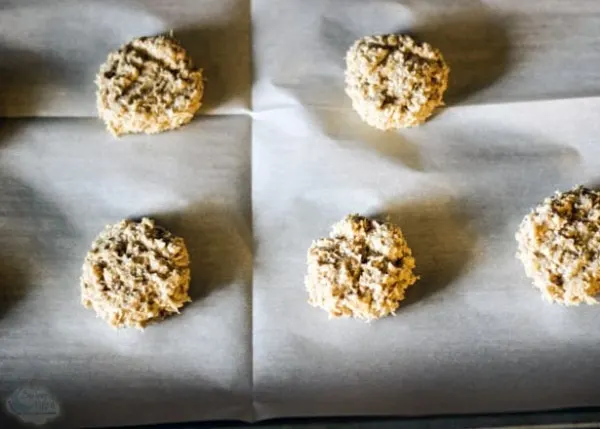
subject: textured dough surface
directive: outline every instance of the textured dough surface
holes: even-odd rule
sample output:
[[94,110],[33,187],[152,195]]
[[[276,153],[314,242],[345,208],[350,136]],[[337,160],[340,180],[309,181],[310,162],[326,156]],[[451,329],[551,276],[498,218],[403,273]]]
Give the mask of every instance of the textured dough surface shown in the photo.
[[329,238],[324,238],[314,241],[308,252],[308,273],[306,277],[306,286],[309,296],[309,303],[316,307],[320,307],[329,313],[330,317],[355,317],[369,321],[393,314],[404,298],[405,290],[416,282],[417,278],[413,272],[415,261],[399,227],[389,223],[382,223],[357,215],[350,215],[334,225]]
[[143,328],[149,321],[162,318],[175,313],[187,302],[191,301],[188,295],[190,279],[189,256],[183,239],[175,236],[162,228],[155,225],[153,220],[145,218],[140,222],[124,220],[116,224],[107,226],[97,237],[85,259],[81,280],[81,294],[82,304],[87,308],[95,309],[96,314],[114,327],[132,327]]
[[435,108],[443,104],[443,96],[448,84],[449,69],[440,52],[426,43],[418,44],[410,36],[391,34],[365,37],[356,41],[346,54],[346,92],[351,99],[353,107],[362,119],[371,126],[383,130],[396,129],[420,125],[432,114]]
[[597,304],[596,295],[600,294],[600,193],[583,187],[578,187],[565,193],[557,192],[554,196],[547,199],[524,218],[516,235],[518,243],[518,257],[523,263],[527,276],[531,278],[535,286],[541,290],[544,298],[550,301],[566,305]]
[[200,107],[203,93],[202,71],[193,67],[191,60],[184,49],[173,38],[162,36],[138,38],[122,46],[118,51],[110,53],[106,62],[102,65],[96,78],[97,92],[97,108],[100,118],[104,120],[109,131],[117,136],[129,133],[143,133],[152,134],[177,128],[191,121],[194,115]]

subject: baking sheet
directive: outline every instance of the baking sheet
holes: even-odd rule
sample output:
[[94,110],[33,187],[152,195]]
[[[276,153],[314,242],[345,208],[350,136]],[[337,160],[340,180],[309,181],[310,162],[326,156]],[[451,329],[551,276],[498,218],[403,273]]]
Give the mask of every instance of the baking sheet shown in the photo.
[[[61,414],[54,427],[121,425],[216,419],[254,420],[275,417],[330,415],[420,415],[532,410],[600,405],[600,386],[596,381],[599,336],[597,308],[566,309],[542,303],[514,256],[514,232],[528,208],[556,189],[598,184],[600,89],[598,38],[600,3],[593,1],[457,1],[414,1],[223,0],[129,1],[3,1],[0,10],[0,310],[0,396],[4,400],[18,387],[31,385],[48,389],[60,404]],[[192,304],[179,316],[140,332],[111,330],[79,305],[78,280],[83,255],[104,224],[142,215],[152,216],[188,242],[193,263]],[[350,212],[389,216],[404,229],[422,277],[396,317],[367,324],[350,320],[327,321],[325,313],[307,306],[303,285],[305,253],[312,239],[327,235],[330,225]],[[178,132],[113,139],[95,117],[93,76],[108,52],[131,38],[174,29],[207,77],[206,103],[199,118]],[[381,134],[361,123],[343,92],[344,53],[353,40],[366,34],[407,30],[441,47],[452,69],[447,107],[423,128]],[[0,426],[12,427],[18,420],[0,412]]]

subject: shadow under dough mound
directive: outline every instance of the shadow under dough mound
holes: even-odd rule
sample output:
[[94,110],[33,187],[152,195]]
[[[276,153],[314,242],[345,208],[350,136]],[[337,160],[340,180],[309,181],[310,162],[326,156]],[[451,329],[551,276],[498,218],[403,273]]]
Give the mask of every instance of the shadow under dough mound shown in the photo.
[[[0,238],[0,243],[3,247],[0,250],[0,321],[8,313],[10,309],[25,297],[28,291],[30,283],[30,277],[28,273],[28,265],[25,259],[12,254],[11,248],[5,248],[5,240]],[[1,230],[0,234],[4,234]]]
[[330,110],[324,109],[319,111],[311,110],[311,119],[320,125],[322,132],[341,146],[348,149],[373,151],[404,166],[408,169],[415,171],[424,171],[419,147],[413,143],[405,136],[397,132],[383,132],[370,126],[363,122],[354,110]]
[[48,265],[59,267],[57,271],[63,270],[61,255],[72,245],[74,234],[67,220],[54,203],[46,199],[36,190],[17,178],[10,175],[5,171],[0,171],[0,242],[0,319],[29,294],[35,286],[35,273],[44,272]]
[[243,217],[232,210],[228,210],[207,204],[200,204],[183,209],[181,213],[168,213],[147,216],[156,220],[157,224],[169,230],[174,234],[183,238],[189,251],[191,264],[191,280],[189,294],[193,301],[200,300],[219,288],[227,286],[236,280],[250,285],[252,270],[252,248],[249,222],[245,222]]
[[206,25],[195,28],[181,28],[173,30],[173,35],[181,44],[192,58],[194,66],[202,69],[205,83],[201,112],[209,111],[218,107],[235,97],[242,97],[248,106],[250,103],[251,83],[249,25],[246,18],[248,14],[241,7],[230,14],[228,22],[221,25]]
[[44,89],[53,85],[61,88],[65,81],[64,64],[50,53],[42,53],[0,45],[0,87],[0,117],[32,117],[43,102]]
[[[597,192],[600,192],[600,177],[596,177],[590,180],[589,180],[582,183],[573,184],[570,188],[566,187],[565,188],[557,189],[560,192],[566,192],[580,185]],[[551,192],[547,197],[551,197],[552,196]],[[540,201],[537,203],[539,204],[542,202]]]
[[407,298],[401,305],[400,311],[407,306],[420,301],[439,292],[448,285],[460,275],[473,258],[477,242],[476,233],[469,227],[470,219],[460,210],[460,202],[446,198],[421,202],[409,202],[398,205],[389,205],[385,213],[374,216],[378,220],[388,220],[401,228],[416,261],[416,274],[420,276],[420,280],[407,291]]
[[417,40],[429,43],[440,50],[450,68],[449,85],[443,100],[449,105],[460,103],[470,98],[478,92],[490,86],[506,73],[510,66],[510,44],[504,20],[500,17],[493,17],[481,10],[470,11],[460,14],[437,17],[416,27],[411,33]]

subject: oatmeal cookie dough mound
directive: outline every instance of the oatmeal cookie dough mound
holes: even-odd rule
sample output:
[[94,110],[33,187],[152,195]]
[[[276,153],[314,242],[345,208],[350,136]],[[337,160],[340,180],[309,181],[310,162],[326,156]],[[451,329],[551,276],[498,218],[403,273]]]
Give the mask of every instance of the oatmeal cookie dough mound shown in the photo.
[[548,198],[524,218],[516,235],[518,243],[518,257],[523,263],[527,276],[531,278],[535,286],[540,289],[545,299],[565,305],[596,304],[595,296],[600,293],[600,193],[583,187],[579,187],[564,193],[557,192],[553,197]]
[[414,275],[415,261],[399,227],[389,223],[382,223],[357,215],[351,215],[334,225],[329,238],[324,238],[314,241],[308,252],[308,273],[305,280],[310,305],[323,308],[332,317],[355,317],[369,321],[393,314],[404,298],[405,290],[416,282],[418,278]]
[[353,108],[367,124],[382,130],[396,129],[420,125],[432,114],[435,108],[443,104],[442,96],[448,85],[449,69],[440,52],[426,43],[420,44],[407,35],[384,35],[370,36],[357,40],[349,50],[346,56],[346,92],[352,101]]
[[200,106],[203,93],[202,71],[194,68],[185,50],[173,38],[162,36],[138,38],[122,46],[118,51],[110,53],[106,62],[102,65],[96,78],[97,92],[97,107],[100,118],[104,120],[109,131],[116,136],[131,133],[145,133],[150,134],[175,129],[191,121]]
[[114,327],[132,327],[143,328],[149,321],[162,318],[175,313],[187,302],[191,301],[188,295],[190,279],[189,256],[183,239],[175,236],[154,224],[152,220],[145,218],[140,222],[125,220],[109,226],[97,237],[85,259],[81,281],[81,300],[84,307],[94,309],[97,315]]

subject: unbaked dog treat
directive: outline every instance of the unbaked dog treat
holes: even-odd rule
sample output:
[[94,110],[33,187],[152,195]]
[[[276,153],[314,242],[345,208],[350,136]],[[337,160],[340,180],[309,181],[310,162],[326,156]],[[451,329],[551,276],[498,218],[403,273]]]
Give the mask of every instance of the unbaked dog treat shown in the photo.
[[540,289],[544,298],[550,301],[566,305],[597,304],[596,296],[600,293],[600,193],[580,186],[563,193],[558,192],[552,197],[546,199],[524,218],[516,235],[518,243],[518,257],[523,263],[527,276],[531,278],[535,286]]
[[84,306],[95,310],[96,314],[114,327],[131,327],[142,328],[150,321],[163,318],[174,313],[179,313],[179,308],[189,301],[188,291],[190,280],[189,255],[183,239],[175,236],[164,229],[155,225],[154,221],[145,218],[140,222],[124,220],[116,224],[107,226],[103,232],[98,235],[85,259],[81,281],[81,299]]
[[410,36],[392,34],[365,37],[356,41],[346,54],[346,92],[352,101],[353,108],[367,124],[382,130],[396,129],[420,125],[432,114],[435,108],[443,104],[443,96],[448,84],[449,68],[438,50],[426,43],[417,43]]
[[173,38],[163,36],[138,38],[122,46],[118,51],[110,53],[106,62],[102,65],[96,78],[97,92],[97,107],[100,118],[104,120],[109,131],[116,136],[131,133],[143,133],[152,134],[177,128],[191,121],[194,115],[200,107],[203,93],[202,71],[193,67],[192,62],[186,52]]
[[416,282],[418,278],[414,275],[415,261],[399,227],[389,223],[382,223],[357,215],[350,215],[334,225],[329,238],[322,238],[313,242],[308,252],[308,272],[305,282],[309,297],[309,303],[316,307],[320,307],[329,313],[330,318],[345,317],[353,317],[369,321],[393,314],[404,298],[405,290]]

